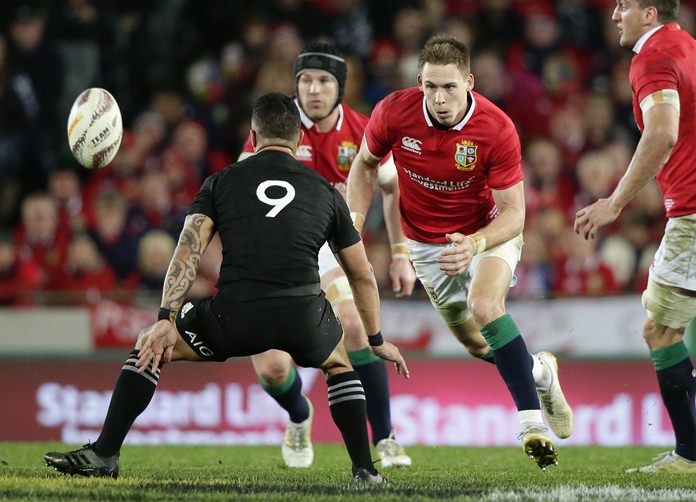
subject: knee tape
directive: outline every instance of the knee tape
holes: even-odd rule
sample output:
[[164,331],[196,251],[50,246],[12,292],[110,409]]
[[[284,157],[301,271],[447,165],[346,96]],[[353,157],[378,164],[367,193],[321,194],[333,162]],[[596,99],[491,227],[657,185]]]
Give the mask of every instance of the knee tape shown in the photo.
[[685,328],[688,324],[696,315],[696,297],[687,296],[671,290],[662,286],[654,281],[649,280],[648,285],[641,298],[643,307],[646,309],[648,318],[658,324],[674,329],[678,329]]
[[346,276],[341,276],[331,281],[326,290],[326,297],[333,308],[344,301],[353,300],[353,294],[348,280]]

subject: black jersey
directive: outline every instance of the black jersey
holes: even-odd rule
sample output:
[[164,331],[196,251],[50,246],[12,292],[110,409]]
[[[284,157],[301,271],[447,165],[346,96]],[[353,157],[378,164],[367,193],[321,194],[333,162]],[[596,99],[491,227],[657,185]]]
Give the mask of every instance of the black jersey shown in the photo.
[[359,242],[360,236],[354,228],[346,202],[336,189],[320,175],[297,161],[288,154],[278,151],[266,150],[239,162],[207,178],[193,202],[188,214],[200,213],[210,217],[221,237],[223,258],[217,286],[219,299],[233,301],[245,301],[268,296],[283,290],[319,283],[317,252],[326,241],[334,252]]

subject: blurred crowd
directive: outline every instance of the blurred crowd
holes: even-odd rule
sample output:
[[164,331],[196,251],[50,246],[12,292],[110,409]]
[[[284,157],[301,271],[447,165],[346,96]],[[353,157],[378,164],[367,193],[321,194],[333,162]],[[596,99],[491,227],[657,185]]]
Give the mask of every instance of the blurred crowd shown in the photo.
[[[294,94],[293,62],[308,40],[333,40],[348,56],[349,73],[344,102],[368,115],[375,103],[393,90],[415,85],[417,52],[431,34],[451,34],[471,45],[475,89],[503,108],[518,126],[523,148],[527,209],[525,245],[512,298],[532,298],[640,292],[665,223],[661,195],[655,183],[643,191],[616,224],[595,241],[584,241],[572,231],[575,210],[610,193],[627,166],[639,136],[633,119],[628,74],[631,52],[618,47],[618,34],[610,19],[614,0],[257,0],[252,3],[237,0],[50,0],[42,1],[4,1],[0,6],[0,304],[19,304],[91,302],[107,296],[128,300],[142,293],[158,295],[185,213],[203,178],[235,161],[248,134],[250,107],[256,97],[271,90]],[[82,89],[95,86],[108,88],[119,102],[126,129],[119,153],[110,165],[96,172],[79,167],[67,147],[65,128],[70,106]],[[377,203],[367,223],[365,242],[382,287],[388,289],[389,246]],[[221,247],[215,240],[205,257],[193,294],[202,297],[213,292]],[[680,25],[694,35],[694,2],[682,1]]]

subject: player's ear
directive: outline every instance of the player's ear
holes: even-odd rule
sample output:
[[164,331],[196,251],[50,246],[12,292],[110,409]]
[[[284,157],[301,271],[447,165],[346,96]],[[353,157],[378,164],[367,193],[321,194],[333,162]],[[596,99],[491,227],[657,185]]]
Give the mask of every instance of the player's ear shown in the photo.
[[297,144],[297,147],[298,149],[303,140],[305,134],[303,130],[301,129],[300,128],[300,132]]
[[258,142],[256,131],[252,128],[251,130],[250,128],[250,138],[252,147],[256,153],[256,151]]
[[423,84],[422,75],[419,73],[418,72],[417,79],[417,85],[418,87],[422,92],[423,88]]
[[469,91],[473,90],[475,81],[474,77],[475,76],[471,73],[470,72],[467,78],[467,91]]

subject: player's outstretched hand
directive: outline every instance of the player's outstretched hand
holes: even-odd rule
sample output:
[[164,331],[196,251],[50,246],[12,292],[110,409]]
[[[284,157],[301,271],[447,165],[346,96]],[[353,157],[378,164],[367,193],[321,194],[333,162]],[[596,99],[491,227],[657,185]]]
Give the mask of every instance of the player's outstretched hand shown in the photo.
[[585,240],[596,238],[598,229],[613,222],[617,219],[621,211],[621,209],[612,204],[611,199],[604,198],[578,211],[575,218],[574,229],[576,233],[584,237]]
[[392,288],[397,298],[407,297],[411,295],[413,291],[416,278],[416,275],[412,265],[408,257],[393,257],[390,263],[389,272],[392,284]]
[[447,275],[452,276],[460,275],[466,272],[470,265],[475,251],[475,243],[472,238],[457,232],[450,234],[445,234],[448,241],[452,243],[452,246],[446,248],[441,254],[437,261],[440,265],[440,269]]
[[139,352],[139,357],[136,365],[140,373],[144,372],[150,362],[152,362],[152,371],[155,372],[158,368],[163,359],[166,362],[171,362],[172,353],[178,336],[175,326],[169,320],[160,320],[145,330],[142,345]]
[[407,367],[406,363],[397,346],[389,342],[385,341],[380,346],[371,346],[373,353],[384,360],[393,362],[398,374],[402,374],[405,378],[410,379],[410,373]]

